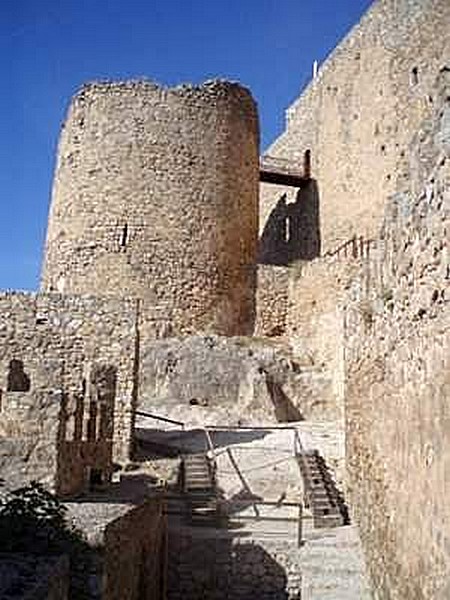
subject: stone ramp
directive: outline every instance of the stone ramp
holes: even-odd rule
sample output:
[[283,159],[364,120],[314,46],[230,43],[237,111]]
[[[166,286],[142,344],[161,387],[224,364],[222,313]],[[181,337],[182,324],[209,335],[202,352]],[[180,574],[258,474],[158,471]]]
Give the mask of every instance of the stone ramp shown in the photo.
[[312,529],[304,528],[304,543],[300,557],[300,568],[302,576],[302,600],[368,600],[372,599],[367,577],[357,528],[353,524],[331,529]]

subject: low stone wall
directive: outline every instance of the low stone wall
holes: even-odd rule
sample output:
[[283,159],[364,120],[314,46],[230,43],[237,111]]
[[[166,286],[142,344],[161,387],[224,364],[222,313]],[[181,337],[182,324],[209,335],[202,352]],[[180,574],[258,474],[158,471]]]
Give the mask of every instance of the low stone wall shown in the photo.
[[238,542],[229,538],[205,537],[194,539],[190,536],[172,532],[169,536],[169,568],[167,600],[184,600],[188,598],[201,598],[205,600],[294,600],[301,600],[301,577],[295,564],[298,549],[289,544],[263,542]]
[[166,519],[163,513],[163,506],[161,501],[153,499],[135,508],[107,525],[104,535],[104,563],[102,600],[165,600],[166,572]]
[[[0,297],[0,433],[14,445],[25,463],[16,470],[25,477],[16,484],[25,484],[31,477],[40,479],[42,475],[47,483],[65,494],[83,490],[87,466],[104,470],[104,477],[108,477],[113,461],[126,462],[130,452],[135,386],[136,336],[136,303],[125,299],[109,299],[51,294],[2,293]],[[75,464],[85,472],[77,474],[74,469]],[[101,456],[100,464],[96,464],[96,455]],[[105,459],[110,467],[105,471]],[[36,471],[30,465],[38,465]]]
[[20,596],[20,600],[68,600],[69,584],[69,563],[66,557],[54,558],[50,557],[46,558],[19,554],[0,554],[0,597],[4,600],[17,600]]
[[163,500],[156,497],[148,498],[148,489],[128,485],[122,481],[120,485],[111,487],[95,497],[85,496],[81,502],[72,501],[67,503],[69,519],[81,533],[93,550],[83,586],[91,600],[165,600],[167,561],[167,527]]

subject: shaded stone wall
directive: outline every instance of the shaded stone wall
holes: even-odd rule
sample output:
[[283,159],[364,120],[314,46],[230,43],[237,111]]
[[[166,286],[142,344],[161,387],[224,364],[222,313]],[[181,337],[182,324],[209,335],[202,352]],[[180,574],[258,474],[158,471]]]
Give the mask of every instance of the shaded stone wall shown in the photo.
[[[17,484],[40,477],[63,493],[79,491],[85,486],[86,466],[99,469],[108,477],[114,460],[122,463],[128,460],[130,450],[135,388],[136,332],[136,306],[135,301],[45,294],[4,293],[0,297],[0,429],[4,437],[1,448],[14,447],[14,456],[21,464],[11,475]],[[6,459],[3,467],[8,470]]]
[[155,337],[208,331],[228,335],[250,333],[253,329],[255,306],[255,265],[258,213],[258,172],[259,138],[256,106],[249,92],[238,84],[214,80],[199,87],[186,86],[170,89],[161,88],[150,82],[96,83],[85,86],[73,99],[61,137],[50,213],[42,282],[43,289],[100,295],[133,296],[142,299],[141,336]]
[[103,554],[103,587],[101,600],[165,600],[167,560],[167,529],[166,518],[163,513],[163,503],[159,500],[154,498],[128,512],[123,516],[109,523],[104,531]]
[[[422,124],[412,148],[411,171],[416,180],[411,190],[396,194],[388,203],[377,253],[366,265],[363,273],[352,288],[353,297],[346,316],[346,356],[347,378],[346,407],[346,432],[348,488],[352,509],[359,523],[363,544],[377,597],[394,599],[413,598],[443,600],[450,596],[450,514],[448,476],[450,469],[450,323],[449,312],[450,290],[449,224],[450,206],[450,68],[441,73],[434,95],[437,100],[433,119]],[[417,175],[422,179],[421,192]]]
[[16,553],[2,554],[0,556],[0,597],[4,600],[15,600],[19,597],[28,600],[68,600],[69,588],[69,560],[64,556],[58,558],[50,557],[40,557]]
[[[434,100],[432,85],[439,69],[450,52],[450,3],[446,0],[378,0],[320,67],[318,75],[288,110],[286,130],[268,150],[268,154],[289,158],[301,164],[304,150],[311,149],[315,193],[297,199],[295,191],[267,184],[261,185],[261,241],[269,223],[273,222],[284,194],[288,205],[297,206],[296,213],[302,216],[294,239],[305,240],[318,229],[318,240],[321,253],[332,250],[355,234],[372,239],[377,233],[386,197],[396,191],[410,175],[405,166],[405,154],[421,120],[432,112]],[[296,258],[309,260],[311,256],[296,252]],[[317,223],[310,223],[315,214]]]
[[206,537],[202,539],[193,539],[191,535],[174,532],[169,533],[169,549],[168,600],[183,600],[187,598],[201,598],[207,600],[250,600],[256,598],[263,600],[301,600],[301,575],[298,567],[300,551],[291,544],[265,542],[241,541],[230,538]]

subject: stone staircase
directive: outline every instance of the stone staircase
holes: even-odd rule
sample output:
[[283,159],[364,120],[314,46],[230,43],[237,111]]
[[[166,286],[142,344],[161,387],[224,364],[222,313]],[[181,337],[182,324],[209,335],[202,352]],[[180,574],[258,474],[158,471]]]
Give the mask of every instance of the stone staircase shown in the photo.
[[313,517],[314,527],[319,528],[323,528],[338,527],[348,523],[348,517],[345,503],[339,491],[336,487],[324,460],[316,449],[309,451],[304,451],[296,457],[297,459],[304,482],[305,494],[305,506],[311,510]]
[[182,471],[183,475],[182,479],[183,483],[182,487],[184,496],[187,501],[190,519],[193,524],[206,525],[214,523],[218,517],[218,506],[214,464],[204,452],[197,454],[190,454],[182,456]]

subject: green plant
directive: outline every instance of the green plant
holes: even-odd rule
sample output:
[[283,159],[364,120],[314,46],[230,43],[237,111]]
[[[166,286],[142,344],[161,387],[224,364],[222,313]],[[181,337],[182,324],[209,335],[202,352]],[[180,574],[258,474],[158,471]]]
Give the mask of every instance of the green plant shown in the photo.
[[87,578],[91,570],[94,557],[93,550],[84,539],[81,533],[70,524],[67,519],[67,509],[56,497],[37,482],[33,482],[26,486],[10,492],[0,499],[0,552],[16,552],[42,556],[68,555],[70,561],[71,575],[70,596],[71,600],[84,600],[90,597]]

